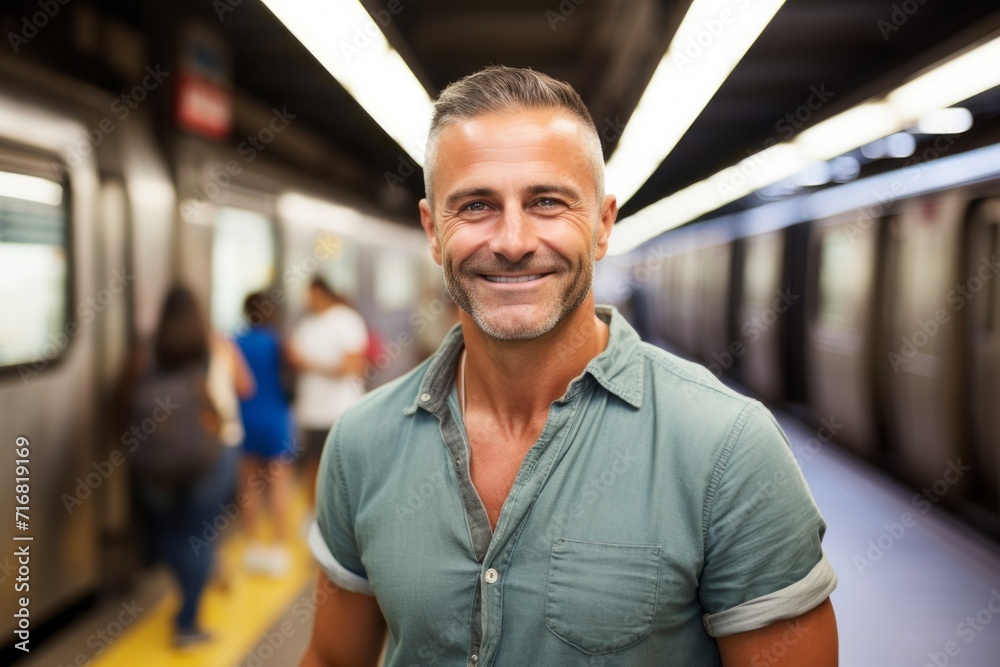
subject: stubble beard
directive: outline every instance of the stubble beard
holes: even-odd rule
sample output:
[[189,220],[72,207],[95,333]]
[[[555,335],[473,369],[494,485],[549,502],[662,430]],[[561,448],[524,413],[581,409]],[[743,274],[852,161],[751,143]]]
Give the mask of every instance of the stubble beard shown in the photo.
[[[594,273],[594,249],[592,248],[589,256],[577,265],[559,256],[557,274],[569,275],[570,279],[545,318],[537,324],[506,320],[501,313],[493,313],[490,306],[479,301],[474,296],[476,282],[481,281],[480,274],[491,271],[509,273],[529,271],[540,263],[533,258],[515,263],[507,262],[501,258],[486,264],[469,257],[464,266],[456,268],[453,261],[446,256],[442,262],[445,284],[454,302],[471,317],[476,324],[487,336],[500,341],[517,341],[534,339],[549,333],[584,302],[591,290]],[[552,272],[552,262],[548,267],[540,272]]]

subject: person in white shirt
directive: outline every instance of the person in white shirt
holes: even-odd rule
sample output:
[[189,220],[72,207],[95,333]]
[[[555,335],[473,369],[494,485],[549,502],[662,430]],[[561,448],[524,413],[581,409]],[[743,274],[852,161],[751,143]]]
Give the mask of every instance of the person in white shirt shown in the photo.
[[315,483],[319,460],[327,435],[337,418],[364,393],[363,375],[365,366],[364,353],[368,344],[368,331],[362,316],[341,298],[322,278],[315,277],[310,284],[308,305],[309,311],[294,329],[289,348],[289,358],[298,372],[295,411],[297,422],[302,431],[303,443],[299,454],[311,508],[315,500]]

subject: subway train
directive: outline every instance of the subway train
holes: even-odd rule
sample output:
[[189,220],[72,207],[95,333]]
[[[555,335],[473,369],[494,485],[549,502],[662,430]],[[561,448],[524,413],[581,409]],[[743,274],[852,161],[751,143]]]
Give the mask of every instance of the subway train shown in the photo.
[[[391,223],[328,183],[318,182],[260,151],[250,161],[245,152],[187,135],[161,142],[155,118],[142,105],[109,107],[110,93],[20,60],[0,57],[0,299],[5,306],[0,329],[0,469],[19,478],[0,499],[0,541],[24,550],[5,549],[0,559],[1,607],[15,611],[0,622],[5,645],[17,640],[20,618],[29,617],[33,642],[42,636],[45,623],[84,605],[100,592],[126,585],[141,565],[128,474],[128,451],[109,425],[110,403],[131,347],[153,333],[164,294],[176,280],[194,288],[217,330],[231,332],[239,327],[243,298],[252,291],[266,290],[291,318],[304,310],[309,279],[317,272],[357,305],[382,343],[366,377],[372,386],[388,380],[415,365],[452,321],[439,270],[430,258],[422,230]],[[265,107],[245,124],[280,132],[282,119]],[[287,128],[282,138],[294,147],[294,128]],[[240,105],[241,113],[254,113],[250,103]]]
[[606,294],[628,300],[650,338],[706,365],[717,376],[726,376],[766,402],[785,404],[815,425],[814,447],[832,439],[862,459],[883,469],[912,488],[917,509],[936,504],[948,506],[996,538],[1000,533],[1000,236],[1000,146],[992,136],[972,150],[948,155],[954,138],[940,136],[899,167],[843,184],[722,215],[667,233],[612,261],[618,265],[602,287]]
[[[0,291],[9,309],[0,316],[0,437],[3,469],[25,479],[0,500],[6,521],[0,539],[27,548],[25,571],[11,549],[0,555],[0,576],[3,607],[30,614],[33,630],[100,592],[126,585],[139,566],[126,452],[106,415],[130,350],[154,331],[162,297],[175,280],[194,288],[217,330],[238,330],[243,296],[264,289],[291,319],[304,308],[307,281],[317,271],[356,303],[383,343],[366,378],[375,386],[413,367],[438,341],[454,315],[421,231],[385,220],[366,203],[251,145],[235,148],[181,134],[164,143],[155,115],[144,106],[109,106],[110,93],[20,60],[0,59]],[[648,338],[704,363],[714,373],[732,378],[765,401],[796,406],[817,425],[817,444],[832,440],[912,485],[921,502],[948,504],[995,535],[1000,534],[1000,286],[995,278],[1000,269],[1000,145],[992,144],[895,170],[708,220],[668,233],[623,257],[604,259],[595,278],[598,300],[620,306]],[[307,142],[271,108],[240,99],[243,126],[270,128],[272,139],[300,146]],[[18,616],[3,619],[2,635],[17,639]]]

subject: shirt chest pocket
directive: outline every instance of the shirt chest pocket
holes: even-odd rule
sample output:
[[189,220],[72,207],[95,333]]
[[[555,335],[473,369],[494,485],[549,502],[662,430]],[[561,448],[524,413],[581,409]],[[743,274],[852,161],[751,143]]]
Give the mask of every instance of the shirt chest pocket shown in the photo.
[[553,543],[546,589],[545,609],[546,625],[559,638],[588,654],[598,654],[622,649],[638,642],[650,633],[655,613],[659,583],[660,547],[651,545],[632,545],[586,542],[558,538]]

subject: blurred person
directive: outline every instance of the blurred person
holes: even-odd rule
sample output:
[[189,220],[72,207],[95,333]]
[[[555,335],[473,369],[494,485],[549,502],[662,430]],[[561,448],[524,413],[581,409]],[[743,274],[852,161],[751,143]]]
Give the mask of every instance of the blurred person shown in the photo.
[[364,394],[365,353],[369,342],[367,327],[362,316],[317,275],[311,282],[308,294],[308,311],[294,329],[289,346],[290,361],[298,372],[295,403],[295,416],[303,438],[300,457],[310,510],[314,505],[316,478],[320,456],[330,429],[343,412]]
[[[210,353],[207,377],[207,390],[219,420],[219,441],[223,447],[224,477],[219,477],[217,491],[219,500],[212,518],[221,511],[224,504],[234,499],[241,457],[241,448],[245,435],[240,406],[241,401],[253,395],[256,390],[255,379],[241,350],[229,338],[213,332],[210,336]],[[213,566],[213,580],[225,591],[231,583],[230,574],[219,559],[215,559]]]
[[126,381],[126,398],[132,425],[154,418],[158,424],[152,434],[145,430],[130,449],[139,495],[150,518],[155,550],[175,576],[181,589],[181,604],[174,620],[173,644],[180,649],[211,639],[196,621],[200,600],[214,565],[217,541],[191,540],[203,537],[204,522],[211,524],[233,491],[237,450],[242,438],[236,395],[248,395],[254,391],[252,378],[239,351],[222,337],[209,333],[194,294],[186,287],[176,286],[167,293],[151,348],[138,347],[130,364],[130,376]]
[[[277,306],[263,293],[253,293],[245,299],[243,308],[250,328],[237,337],[237,343],[247,361],[256,381],[256,394],[240,402],[245,432],[241,481],[241,488],[247,499],[243,514],[248,541],[245,559],[250,570],[280,575],[288,568],[289,558],[285,545],[291,494],[290,462],[292,458],[293,429],[289,395],[286,387],[287,361],[277,325]],[[274,542],[267,546],[261,541],[259,509],[266,496],[274,529]]]
[[614,308],[595,305],[592,283],[595,262],[605,255],[618,208],[614,195],[604,193],[602,146],[590,115],[571,86],[530,70],[490,67],[447,87],[437,99],[426,152],[426,198],[419,203],[421,221],[449,291],[461,310],[460,320],[433,357],[406,376],[371,393],[339,418],[322,456],[311,548],[322,567],[319,584],[332,592],[318,606],[304,666],[374,666],[389,628],[386,664],[488,665],[492,666],[612,664],[631,667],[749,665],[781,655],[783,664],[831,667],[837,664],[837,627],[829,597],[837,579],[820,546],[825,527],[782,432],[764,406],[727,389],[705,369],[644,343]]

